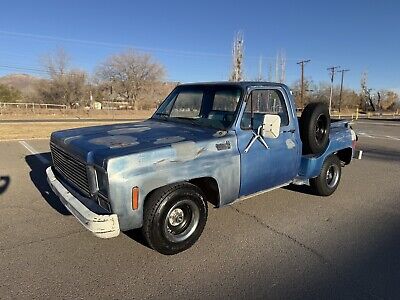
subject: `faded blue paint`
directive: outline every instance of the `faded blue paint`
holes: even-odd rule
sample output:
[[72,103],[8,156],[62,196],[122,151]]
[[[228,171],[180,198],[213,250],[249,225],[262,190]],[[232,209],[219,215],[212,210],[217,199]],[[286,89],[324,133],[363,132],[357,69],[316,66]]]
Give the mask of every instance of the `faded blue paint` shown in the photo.
[[307,179],[317,177],[320,173],[323,164],[326,158],[331,155],[341,150],[346,149],[352,149],[352,138],[350,129],[347,128],[347,120],[342,122],[338,122],[332,123],[331,128],[328,146],[324,153],[319,156],[314,156],[310,155],[302,156],[301,161],[300,167],[298,175],[298,179]]
[[[256,192],[269,189],[276,186],[289,182],[297,175],[299,169],[301,152],[302,145],[300,139],[297,117],[290,101],[290,94],[285,87],[281,87],[262,85],[261,89],[270,88],[279,89],[284,97],[285,102],[288,109],[288,116],[289,120],[288,125],[280,127],[280,136],[276,139],[263,138],[269,147],[267,150],[260,142],[256,141],[246,154],[244,151],[252,137],[252,130],[242,130],[239,120],[236,129],[238,140],[239,149],[241,156],[241,178],[240,197],[256,193]],[[240,117],[244,113],[245,105],[243,105],[240,113]],[[293,145],[289,147],[286,142],[288,139]],[[256,89],[257,87],[248,90],[249,94],[252,89]]]
[[[119,217],[121,230],[125,230],[141,226],[144,200],[148,193],[157,188],[171,183],[203,177],[213,177],[218,184],[220,197],[220,205],[224,205],[233,201],[238,198],[240,183],[240,160],[235,132],[231,130],[223,133],[214,129],[198,127],[182,123],[169,122],[151,119],[145,122],[90,127],[74,129],[56,132],[52,134],[51,141],[83,162],[101,167],[108,173],[109,191],[109,197],[112,209]],[[140,187],[139,210],[133,211],[131,205],[131,190],[135,185]],[[220,150],[216,149],[219,144],[231,145]],[[131,131],[130,128],[146,128],[146,130]],[[120,129],[126,129],[119,134],[115,131]]]
[[[125,230],[142,227],[143,209],[145,198],[151,191],[168,184],[204,177],[211,177],[217,182],[219,191],[219,206],[226,205],[244,196],[289,182],[296,178],[309,178],[317,176],[326,157],[339,150],[351,147],[351,131],[341,123],[333,123],[328,148],[320,157],[301,156],[302,145],[299,134],[299,126],[295,111],[294,102],[289,90],[285,85],[255,82],[245,82],[241,83],[222,83],[240,87],[243,91],[235,118],[231,128],[226,131],[191,125],[184,122],[163,120],[155,116],[145,122],[119,124],[72,129],[53,133],[50,141],[89,166],[95,166],[97,170],[105,173],[108,180],[108,197],[113,212],[118,215],[121,230]],[[284,95],[288,109],[289,125],[282,127],[279,139],[264,139],[271,149],[265,149],[259,142],[255,142],[248,153],[243,153],[252,136],[251,131],[240,129],[240,121],[244,112],[246,97],[250,89],[259,87],[280,89]],[[131,189],[136,186],[140,187],[139,202],[139,209],[132,210]]]

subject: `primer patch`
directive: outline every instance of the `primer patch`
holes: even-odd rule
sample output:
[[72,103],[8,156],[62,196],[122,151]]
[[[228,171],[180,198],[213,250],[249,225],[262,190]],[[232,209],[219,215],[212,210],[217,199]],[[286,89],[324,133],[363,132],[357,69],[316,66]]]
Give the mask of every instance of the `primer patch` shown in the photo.
[[96,138],[89,140],[89,144],[90,143],[97,145],[102,145],[111,148],[111,149],[116,148],[120,148],[132,146],[139,144],[139,143],[136,138],[129,136],[117,135],[119,136],[108,136]]
[[113,135],[125,134],[136,133],[142,132],[152,129],[148,127],[132,127],[128,128],[114,129],[107,132],[108,134]]
[[168,144],[180,142],[185,140],[185,138],[180,136],[170,136],[172,137],[167,137],[159,138],[153,143],[155,144]]
[[295,148],[296,145],[295,144],[292,139],[287,139],[286,141],[286,145],[288,149],[292,149]]
[[176,154],[176,160],[181,161],[185,161],[193,159],[197,157],[198,154],[202,152],[197,146],[195,142],[191,141],[187,141],[183,142],[180,142],[172,144],[171,147],[175,150]]

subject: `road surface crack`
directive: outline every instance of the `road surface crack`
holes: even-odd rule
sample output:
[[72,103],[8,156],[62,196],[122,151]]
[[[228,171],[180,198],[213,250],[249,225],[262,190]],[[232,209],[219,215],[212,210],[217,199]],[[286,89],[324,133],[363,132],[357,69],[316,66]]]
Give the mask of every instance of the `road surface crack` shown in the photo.
[[333,267],[333,264],[321,254],[314,249],[299,241],[295,238],[284,232],[282,232],[276,229],[263,221],[256,216],[252,214],[251,214],[232,206],[229,206],[239,214],[244,215],[255,220],[255,221],[263,227],[268,229],[270,231],[277,235],[281,236],[291,241],[302,248],[311,253],[315,256],[323,263],[330,266],[331,267]]
[[[240,215],[248,217],[256,221],[260,225],[275,234],[285,238],[317,257],[319,261],[328,266],[336,275],[340,279],[344,279],[339,271],[334,264],[330,262],[330,261],[317,251],[309,246],[301,242],[295,238],[284,232],[278,230],[266,223],[256,216],[252,214],[239,209],[233,206],[228,206]],[[382,299],[382,297],[375,294],[369,290],[365,290],[360,286],[362,286],[359,282],[353,281],[353,282],[346,280],[346,284],[355,291],[362,296],[361,297],[362,300],[366,295],[369,298]]]

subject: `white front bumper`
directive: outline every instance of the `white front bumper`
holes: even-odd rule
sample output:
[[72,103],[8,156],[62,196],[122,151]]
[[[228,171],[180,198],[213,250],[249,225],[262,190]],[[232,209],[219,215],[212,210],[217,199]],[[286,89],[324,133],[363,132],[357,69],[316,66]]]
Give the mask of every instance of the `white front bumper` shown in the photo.
[[84,227],[100,238],[110,238],[118,236],[120,232],[118,217],[116,214],[98,214],[92,211],[66,189],[60,181],[58,181],[53,172],[51,166],[46,169],[48,183],[54,192],[65,206],[78,220]]

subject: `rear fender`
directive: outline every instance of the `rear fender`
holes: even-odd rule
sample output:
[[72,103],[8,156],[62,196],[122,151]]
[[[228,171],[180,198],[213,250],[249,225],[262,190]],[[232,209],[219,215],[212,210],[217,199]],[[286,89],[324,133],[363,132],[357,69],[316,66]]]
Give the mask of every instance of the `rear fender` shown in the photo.
[[[339,158],[346,164],[350,163],[353,151],[352,144],[353,144],[351,131],[349,129],[337,128],[333,127],[331,130],[330,138],[327,149],[319,156],[308,155],[302,156],[301,161],[299,172],[297,178],[301,180],[308,179],[316,177],[320,174],[323,164],[327,157],[334,154],[338,154]],[[350,157],[348,157],[347,153],[350,153]]]

